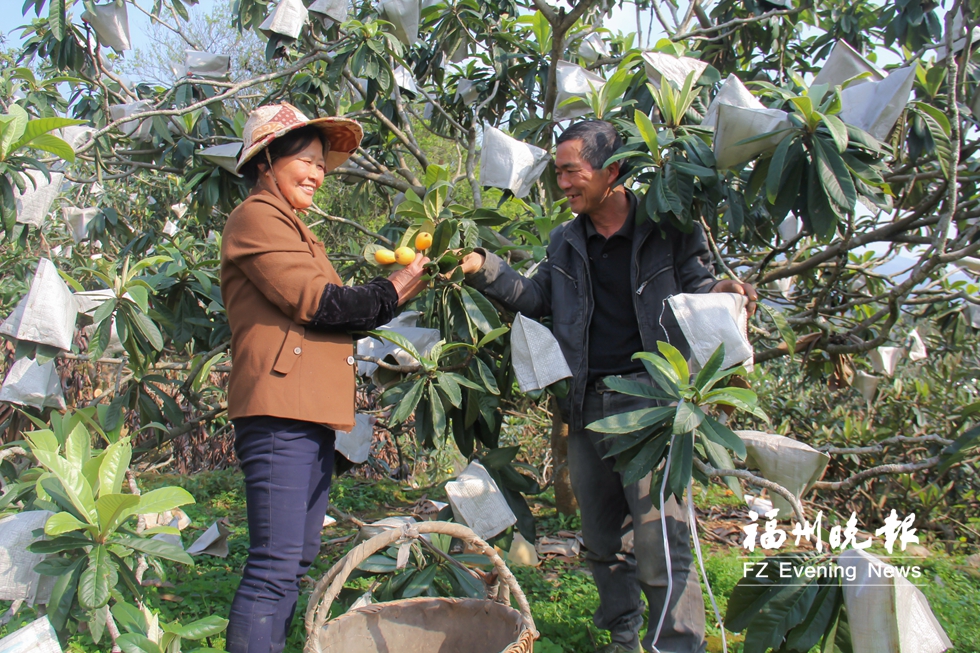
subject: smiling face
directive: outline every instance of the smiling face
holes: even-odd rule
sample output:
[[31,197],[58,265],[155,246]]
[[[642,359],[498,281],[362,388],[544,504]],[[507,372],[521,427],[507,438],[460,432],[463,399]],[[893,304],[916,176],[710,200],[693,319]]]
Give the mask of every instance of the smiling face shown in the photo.
[[604,169],[595,170],[590,163],[581,156],[583,141],[576,139],[563,142],[557,146],[555,160],[557,183],[568,199],[568,206],[574,214],[591,214],[595,212],[610,193],[613,182],[618,174],[618,165],[614,164]]
[[296,210],[305,210],[313,204],[313,196],[322,183],[325,175],[325,163],[323,147],[320,139],[314,139],[306,147],[295,154],[281,157],[273,161],[273,169],[279,188],[287,202]]

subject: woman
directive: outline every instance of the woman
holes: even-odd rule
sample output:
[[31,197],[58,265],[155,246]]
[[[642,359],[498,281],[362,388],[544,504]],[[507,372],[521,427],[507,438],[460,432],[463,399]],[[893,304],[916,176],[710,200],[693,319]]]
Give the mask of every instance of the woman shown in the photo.
[[427,260],[419,254],[410,266],[361,286],[345,287],[327,257],[323,246],[295,212],[309,208],[325,174],[347,160],[359,143],[363,132],[356,121],[332,117],[310,120],[290,104],[256,108],[245,125],[243,150],[236,168],[254,185],[250,196],[230,214],[222,236],[221,286],[232,334],[232,368],[227,409],[236,429],[236,452],[245,475],[250,547],[243,577],[232,606],[226,646],[230,653],[282,652],[297,600],[299,583],[319,551],[334,456],[334,429],[349,430],[354,426],[355,363],[350,330],[369,330],[390,321],[397,307],[412,298],[425,286],[422,267]]

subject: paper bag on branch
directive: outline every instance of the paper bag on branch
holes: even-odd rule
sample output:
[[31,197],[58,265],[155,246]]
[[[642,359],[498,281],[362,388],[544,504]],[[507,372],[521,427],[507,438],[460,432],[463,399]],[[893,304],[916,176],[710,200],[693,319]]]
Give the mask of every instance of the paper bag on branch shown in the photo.
[[[830,459],[829,455],[813,448],[806,444],[784,436],[749,430],[735,431],[744,442],[747,451],[745,463],[749,469],[758,469],[763,477],[784,487],[799,499],[815,483],[820,479]],[[793,510],[789,503],[780,495],[774,492],[769,493],[774,507],[780,510],[780,514],[784,516],[793,514]]]
[[355,425],[351,431],[336,430],[335,449],[351,462],[357,464],[365,463],[368,459],[373,438],[373,426],[377,420],[373,415],[357,413],[355,417]]
[[403,66],[397,66],[393,71],[394,82],[402,89],[414,93],[418,94],[418,88],[415,80],[411,72]]
[[48,361],[42,365],[38,365],[36,360],[25,357],[15,361],[8,372],[0,391],[0,401],[21,405],[27,405],[41,408],[48,407],[64,410],[66,406],[60,379],[54,360]]
[[550,330],[534,320],[517,313],[513,322],[511,333],[512,362],[521,392],[526,392],[542,389],[562,379],[573,376],[558,342]]
[[848,549],[839,554],[837,563],[845,572],[842,576],[843,598],[848,617],[852,649],[864,653],[941,653],[953,646],[933,613],[925,596],[895,567],[862,550]]
[[163,226],[162,233],[168,236],[173,237],[179,232],[179,226],[174,222],[168,219]]
[[230,69],[230,56],[192,50],[185,50],[184,68],[187,74],[203,77],[219,79],[228,76]]
[[454,99],[461,99],[464,104],[474,104],[479,97],[479,90],[476,85],[476,82],[462,78],[458,83]]
[[301,0],[281,0],[274,10],[258,28],[268,37],[277,34],[294,40],[299,37],[308,18],[308,10]]
[[545,536],[540,538],[536,545],[536,549],[537,553],[543,556],[552,555],[558,555],[568,557],[577,557],[581,551],[581,543],[575,538],[553,538]]
[[[963,18],[962,11],[958,11],[953,19],[952,30],[954,36],[953,47],[954,54],[959,52],[966,46],[966,26]],[[936,62],[942,62],[946,57],[946,39],[944,34],[940,43],[936,49]],[[971,42],[973,49],[980,41],[980,27],[974,27],[971,36]]]
[[41,575],[34,571],[34,567],[45,558],[44,554],[30,553],[26,548],[37,539],[32,535],[35,530],[43,528],[48,518],[54,514],[49,510],[20,512],[0,520],[0,600],[9,601],[26,601],[29,605],[46,602],[48,597],[39,597],[38,592],[41,581]]
[[876,66],[860,54],[846,42],[838,39],[826,63],[814,79],[811,86],[826,84],[832,87],[843,84],[847,80],[864,73],[870,73],[870,77],[852,82],[851,86],[874,81],[879,81],[887,77],[887,73]]
[[93,6],[94,12],[84,10],[81,16],[82,20],[90,24],[103,44],[108,46],[118,53],[132,49],[131,44],[127,7],[126,3],[121,0],[107,4]]
[[[378,329],[395,331],[409,340],[421,355],[426,356],[433,346],[441,339],[441,333],[436,329],[414,327],[418,316],[417,312],[412,311],[404,313]],[[367,337],[358,340],[356,344],[357,355],[381,359],[391,355],[399,365],[410,365],[417,362],[413,356],[392,342],[371,337]],[[368,361],[358,361],[358,374],[365,376],[371,376],[378,368],[378,364]]]
[[0,639],[0,653],[63,653],[56,633],[47,616],[44,616]]
[[802,220],[794,214],[790,214],[778,225],[777,230],[782,240],[787,242],[797,237],[802,232],[803,226]]
[[970,324],[973,328],[980,329],[980,306],[970,303],[967,306],[967,318]]
[[95,131],[92,127],[85,125],[73,125],[62,128],[59,132],[60,137],[64,140],[76,151],[83,145],[90,140]]
[[853,125],[869,133],[879,140],[885,140],[908,103],[915,77],[916,64],[894,71],[882,80],[861,84],[843,89],[841,93],[842,107],[839,116],[845,123]]
[[91,223],[99,213],[98,207],[79,208],[75,207],[64,207],[63,212],[64,218],[72,230],[73,241],[77,244],[89,238],[89,228]]
[[508,189],[512,191],[517,198],[525,197],[544,170],[550,160],[550,156],[546,150],[520,141],[485,123],[484,127],[480,163],[480,185]]
[[644,52],[642,56],[647,75],[653,85],[659,90],[664,79],[671,82],[679,89],[683,87],[687,77],[691,72],[695,72],[694,79],[695,83],[708,66],[707,62],[689,57],[679,57],[670,54],[658,52]]
[[411,47],[418,39],[418,35],[420,16],[420,0],[382,0],[380,6],[386,20],[393,24],[393,34],[405,45]]
[[858,390],[866,401],[871,402],[874,398],[877,389],[880,382],[880,377],[868,374],[862,371],[856,371],[853,383],[854,388]]
[[910,343],[908,354],[910,360],[915,361],[923,360],[928,358],[928,353],[924,342],[919,334],[918,335],[917,329],[913,329],[909,334],[907,339]]
[[[152,139],[152,123],[151,119],[138,120],[134,119],[123,122],[118,126],[126,136],[137,141],[148,141]],[[154,107],[149,100],[141,100],[133,102],[109,106],[111,121],[116,121],[134,114],[149,111]]]
[[747,310],[748,300],[746,296],[733,293],[708,293],[702,294],[684,293],[671,296],[668,300],[674,315],[689,345],[698,369],[703,367],[721,344],[725,345],[724,369],[740,364],[745,364],[747,370],[751,370],[754,352],[747,338]]
[[348,0],[316,0],[309,6],[308,11],[322,16],[321,20],[325,28],[329,28],[332,23],[342,23],[347,20],[348,8]]
[[773,285],[784,299],[790,299],[795,282],[795,277],[783,277],[772,282]]
[[[590,92],[597,91],[606,83],[604,78],[577,65],[564,61],[558,61],[556,70],[557,84],[557,93],[553,117],[555,121],[559,121],[578,117],[588,114],[592,109],[584,99]],[[579,100],[567,104],[563,103],[573,98],[579,98]]]
[[100,305],[106,301],[115,297],[115,293],[109,289],[100,289],[102,290],[85,291],[74,293],[73,297],[76,304],[78,313],[92,317]]
[[216,521],[193,543],[186,550],[189,555],[201,555],[206,554],[222,558],[226,558],[229,553],[229,549],[227,539],[230,532],[220,521]]
[[[792,127],[786,111],[772,109],[756,109],[720,104],[718,108],[718,118],[714,142],[714,152],[718,169],[730,168],[747,161],[762,153],[775,148],[786,135],[786,131]],[[740,141],[758,137],[771,132],[778,132],[766,137],[746,143]]]
[[579,56],[583,59],[590,65],[594,64],[601,58],[610,56],[609,48],[598,32],[592,32],[581,41],[577,51]]
[[898,363],[905,354],[904,348],[900,347],[879,347],[874,350],[870,351],[869,355],[874,371],[889,377],[893,376],[895,370]]
[[22,194],[14,184],[15,207],[17,223],[40,227],[44,222],[56,197],[60,193],[64,179],[64,174],[59,172],[50,172],[50,182],[41,171],[32,169],[25,172],[31,179],[24,179],[26,187]]
[[743,108],[764,110],[766,107],[749,90],[736,75],[730,74],[717,94],[710,104],[700,126],[708,128],[716,128],[718,115],[718,107],[723,104]]
[[481,538],[485,540],[495,536],[516,523],[517,519],[500,490],[482,465],[474,461],[453,481],[446,483],[445,489],[456,520],[467,525]]
[[50,346],[65,350],[70,350],[74,333],[74,327],[77,314],[77,308],[70,289],[60,276],[56,267],[49,259],[41,258],[27,294],[22,298],[13,311],[0,326],[0,333],[14,339]]
[[236,171],[237,159],[242,147],[242,142],[235,142],[207,147],[199,151],[198,155],[209,162],[213,163],[237,176],[242,176]]

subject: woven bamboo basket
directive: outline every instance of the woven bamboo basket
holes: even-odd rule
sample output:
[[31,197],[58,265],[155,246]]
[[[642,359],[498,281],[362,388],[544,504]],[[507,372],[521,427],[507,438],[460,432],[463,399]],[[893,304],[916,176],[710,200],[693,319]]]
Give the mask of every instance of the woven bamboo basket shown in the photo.
[[[537,634],[526,598],[513,575],[496,551],[465,525],[434,521],[411,524],[379,534],[357,546],[333,566],[314,588],[305,617],[307,639],[304,653],[494,653],[531,653]],[[350,574],[370,556],[400,541],[419,538],[427,533],[440,533],[462,540],[491,560],[495,573],[486,575],[482,580],[493,579],[487,587],[489,599],[470,599],[427,597],[399,600],[358,608],[328,621],[330,608]],[[512,594],[517,604],[517,611],[509,605]]]

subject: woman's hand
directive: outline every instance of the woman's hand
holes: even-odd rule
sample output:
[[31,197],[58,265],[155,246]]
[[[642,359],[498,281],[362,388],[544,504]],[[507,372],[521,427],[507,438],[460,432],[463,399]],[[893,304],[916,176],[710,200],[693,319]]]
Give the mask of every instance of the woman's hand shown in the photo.
[[428,285],[428,280],[422,278],[425,274],[424,265],[429,262],[429,258],[418,252],[413,262],[404,268],[391,274],[388,279],[393,285],[398,295],[398,306],[402,305],[412,299]]

